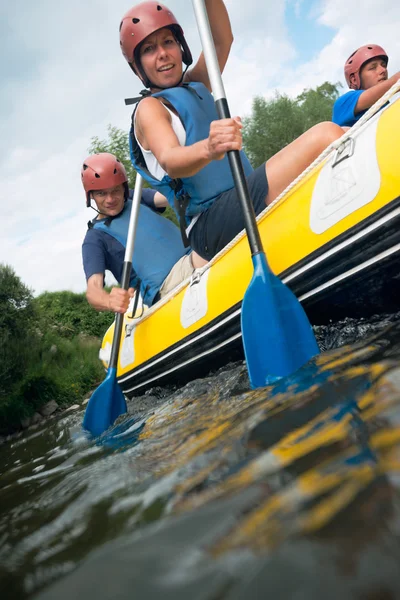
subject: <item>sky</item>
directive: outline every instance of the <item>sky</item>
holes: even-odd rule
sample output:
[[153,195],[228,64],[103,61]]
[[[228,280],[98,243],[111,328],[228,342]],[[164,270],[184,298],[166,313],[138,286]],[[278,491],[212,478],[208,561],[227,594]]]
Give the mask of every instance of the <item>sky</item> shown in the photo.
[[[80,169],[93,136],[106,137],[107,126],[111,124],[128,131],[132,108],[124,105],[124,98],[136,95],[142,87],[122,56],[119,45],[119,24],[122,16],[133,5],[127,0],[62,0],[56,3],[52,0],[18,0],[0,6],[0,54],[2,58],[0,74],[0,176],[2,211],[2,232],[0,238],[0,263],[10,264],[22,280],[36,295],[46,291],[69,290],[80,293],[86,288],[81,259],[81,245],[87,226],[94,213],[85,207],[85,197],[80,178]],[[223,78],[231,113],[243,116],[250,114],[253,96],[271,97],[276,91],[296,97],[304,88],[316,87],[325,81],[345,83],[343,73],[344,60],[359,46],[370,42],[382,45],[389,55],[389,76],[400,70],[400,3],[396,0],[365,0],[361,4],[347,0],[226,0],[235,39]],[[195,60],[200,52],[200,44],[191,2],[187,0],[169,0],[168,5],[182,25]]]

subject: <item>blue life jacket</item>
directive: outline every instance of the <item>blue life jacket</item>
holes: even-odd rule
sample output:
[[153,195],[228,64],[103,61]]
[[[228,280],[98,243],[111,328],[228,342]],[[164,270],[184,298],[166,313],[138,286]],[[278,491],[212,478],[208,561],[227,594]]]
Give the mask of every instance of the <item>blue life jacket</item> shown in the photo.
[[[133,272],[131,278],[131,283],[138,277],[140,281],[140,293],[146,305],[151,306],[162,284],[172,268],[180,258],[188,252],[184,247],[178,229],[172,222],[158,214],[145,205],[140,204],[132,261]],[[93,220],[90,226],[95,229],[99,229],[112,236],[126,248],[128,228],[132,204],[132,200],[127,200],[123,210],[119,215],[111,219]]]
[[[234,183],[227,155],[220,161],[213,161],[206,166],[193,176],[179,179],[172,179],[166,174],[161,181],[152,176],[148,171],[141,151],[134,134],[134,116],[137,106],[132,117],[132,125],[130,133],[130,140],[131,160],[134,167],[149,183],[151,187],[156,189],[166,196],[170,205],[175,209],[181,222],[182,231],[182,208],[186,219],[186,226],[192,217],[206,210],[220,194],[234,187]],[[164,90],[151,95],[165,99],[175,109],[179,116],[186,132],[186,146],[208,138],[211,122],[218,119],[213,97],[209,91],[202,83],[194,82],[180,86]],[[244,152],[240,152],[246,177],[254,170]],[[183,202],[178,201],[183,198]]]

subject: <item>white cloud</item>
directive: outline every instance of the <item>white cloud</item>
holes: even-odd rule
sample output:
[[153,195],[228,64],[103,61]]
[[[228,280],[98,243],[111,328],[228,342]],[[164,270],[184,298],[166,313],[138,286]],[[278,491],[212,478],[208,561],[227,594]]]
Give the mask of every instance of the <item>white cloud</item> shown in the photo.
[[317,16],[319,23],[333,29],[335,34],[330,44],[326,45],[313,60],[299,68],[286,70],[286,74],[282,83],[282,91],[294,95],[299,93],[306,87],[312,87],[321,83],[326,80],[333,82],[340,81],[346,89],[343,71],[345,61],[350,54],[360,46],[370,43],[376,43],[384,47],[390,56],[389,69],[389,75],[393,74],[399,70],[400,60],[400,39],[398,35],[398,24],[400,20],[400,4],[392,0],[385,0],[381,2],[377,0],[370,0],[361,5],[343,0],[326,0],[319,5]]

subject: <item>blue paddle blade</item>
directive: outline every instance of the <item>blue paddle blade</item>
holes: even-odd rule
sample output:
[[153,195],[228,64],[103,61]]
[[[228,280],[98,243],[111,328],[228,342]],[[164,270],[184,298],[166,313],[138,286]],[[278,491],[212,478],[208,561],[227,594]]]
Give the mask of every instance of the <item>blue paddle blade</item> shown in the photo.
[[317,354],[319,350],[312,328],[300,303],[290,289],[284,283],[270,271],[264,252],[252,256],[254,270],[252,279],[243,298],[241,313],[241,322],[242,336],[246,360],[251,386],[255,388],[268,385],[281,378],[291,374]]
[[90,432],[95,438],[105,432],[114,422],[119,416],[127,412],[126,400],[117,382],[115,368],[109,368],[106,378],[93,393],[88,403],[85,413],[83,423],[83,428]]

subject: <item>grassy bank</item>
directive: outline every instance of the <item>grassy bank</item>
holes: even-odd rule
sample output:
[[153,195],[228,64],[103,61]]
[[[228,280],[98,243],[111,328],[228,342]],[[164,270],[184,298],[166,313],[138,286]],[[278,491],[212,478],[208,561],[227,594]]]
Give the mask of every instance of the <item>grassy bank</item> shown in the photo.
[[100,343],[99,339],[81,336],[68,339],[52,334],[43,339],[35,340],[27,349],[29,355],[23,363],[25,368],[19,377],[10,388],[7,395],[0,396],[0,432],[9,433],[20,428],[21,421],[31,416],[50,400],[54,400],[61,406],[67,406],[81,400],[85,394],[99,383],[104,377],[104,370],[98,358]]
[[0,433],[10,433],[20,428],[22,420],[31,416],[50,400],[54,400],[61,406],[66,406],[81,400],[85,394],[102,381],[105,375],[104,369],[98,358],[101,339],[113,319],[113,314],[95,312],[88,304],[84,295],[67,292],[46,293],[34,298],[31,291],[23,284],[10,267],[0,264]]

